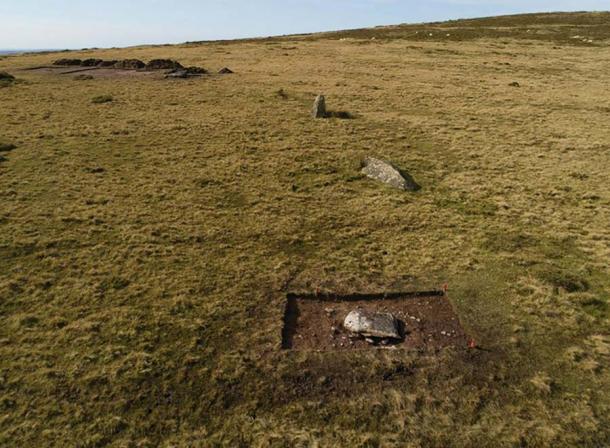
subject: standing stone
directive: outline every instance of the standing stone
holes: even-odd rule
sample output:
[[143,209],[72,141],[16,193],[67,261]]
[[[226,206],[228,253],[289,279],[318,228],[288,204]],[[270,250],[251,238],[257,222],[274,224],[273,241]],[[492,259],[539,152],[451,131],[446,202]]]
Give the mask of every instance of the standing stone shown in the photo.
[[392,187],[406,191],[416,191],[421,188],[410,175],[389,162],[369,157],[364,162],[362,172],[370,178],[383,182]]
[[327,115],[325,100],[325,97],[322,95],[318,95],[315,100],[312,112],[313,117],[316,118],[325,118]]
[[349,331],[366,337],[400,339],[401,338],[398,328],[398,322],[394,315],[387,313],[374,313],[361,310],[355,310],[348,314],[344,321],[344,327]]

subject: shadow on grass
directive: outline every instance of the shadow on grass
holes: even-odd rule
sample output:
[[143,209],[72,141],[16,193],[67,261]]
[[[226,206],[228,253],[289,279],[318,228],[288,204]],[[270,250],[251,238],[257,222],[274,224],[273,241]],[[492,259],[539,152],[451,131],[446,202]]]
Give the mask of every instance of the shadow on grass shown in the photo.
[[348,112],[344,111],[328,111],[325,116],[325,118],[349,119],[355,119],[356,117],[352,114]]

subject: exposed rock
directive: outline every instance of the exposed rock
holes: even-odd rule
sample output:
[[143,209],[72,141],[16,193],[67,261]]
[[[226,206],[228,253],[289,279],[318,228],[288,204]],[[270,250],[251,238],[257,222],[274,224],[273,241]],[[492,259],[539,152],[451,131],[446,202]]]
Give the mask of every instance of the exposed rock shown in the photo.
[[190,77],[194,77],[201,76],[208,73],[204,68],[198,67],[191,67],[187,68],[182,68],[176,69],[171,71],[166,74],[166,78],[177,78],[184,79]]
[[188,78],[189,74],[187,71],[188,70],[180,69],[179,70],[175,70],[166,74],[166,78],[177,78],[184,79]]
[[228,68],[227,67],[220,69],[218,73],[221,74],[233,74],[234,72]]
[[368,157],[363,163],[363,167],[362,172],[370,178],[383,182],[395,188],[407,191],[416,191],[421,188],[410,175],[394,165],[392,163],[370,157]]
[[104,62],[100,59],[96,59],[90,58],[91,59],[86,59],[82,61],[81,65],[85,67],[93,67],[97,66],[102,62]]
[[361,335],[365,337],[380,338],[401,339],[397,319],[391,313],[374,313],[361,310],[356,310],[349,313],[345,319],[343,326],[349,331]]
[[146,70],[165,70],[170,69],[172,70],[181,69],[184,67],[178,62],[173,60],[167,59],[155,59],[150,61],[146,65]]
[[81,59],[74,59],[62,58],[64,59],[60,59],[53,62],[53,65],[62,66],[79,66],[83,63]]
[[520,83],[515,81],[516,82],[511,82],[509,85],[509,86],[514,87],[520,87]]
[[146,64],[140,60],[136,59],[125,59],[127,60],[122,60],[118,62],[113,66],[118,69],[133,70],[142,69],[146,67]]
[[322,95],[318,95],[315,100],[312,112],[312,116],[315,118],[325,118],[327,115],[325,99],[326,98]]

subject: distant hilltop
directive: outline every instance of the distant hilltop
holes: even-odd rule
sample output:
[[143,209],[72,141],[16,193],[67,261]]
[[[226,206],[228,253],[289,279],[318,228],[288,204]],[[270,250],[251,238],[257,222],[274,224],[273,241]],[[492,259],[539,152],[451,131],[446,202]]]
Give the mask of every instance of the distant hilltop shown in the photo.
[[10,55],[21,54],[30,53],[34,53],[55,52],[60,51],[62,50],[52,49],[15,49],[11,50],[5,49],[0,49],[0,56],[3,55]]

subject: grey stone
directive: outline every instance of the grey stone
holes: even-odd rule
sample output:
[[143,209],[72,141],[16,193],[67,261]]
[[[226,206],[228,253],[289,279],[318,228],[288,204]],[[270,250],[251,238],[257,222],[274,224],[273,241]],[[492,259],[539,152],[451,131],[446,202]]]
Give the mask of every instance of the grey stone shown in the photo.
[[179,78],[184,79],[188,77],[189,75],[187,71],[183,69],[177,69],[165,75],[166,78]]
[[383,182],[392,187],[406,191],[416,191],[421,188],[410,175],[391,163],[376,158],[368,157],[364,162],[362,172],[370,178]]
[[318,95],[315,100],[312,112],[312,116],[315,118],[325,118],[327,115],[325,99],[326,98],[322,95]]
[[398,327],[398,321],[391,313],[374,313],[361,310],[354,310],[348,314],[344,321],[344,327],[349,331],[366,337],[398,339],[401,339]]

